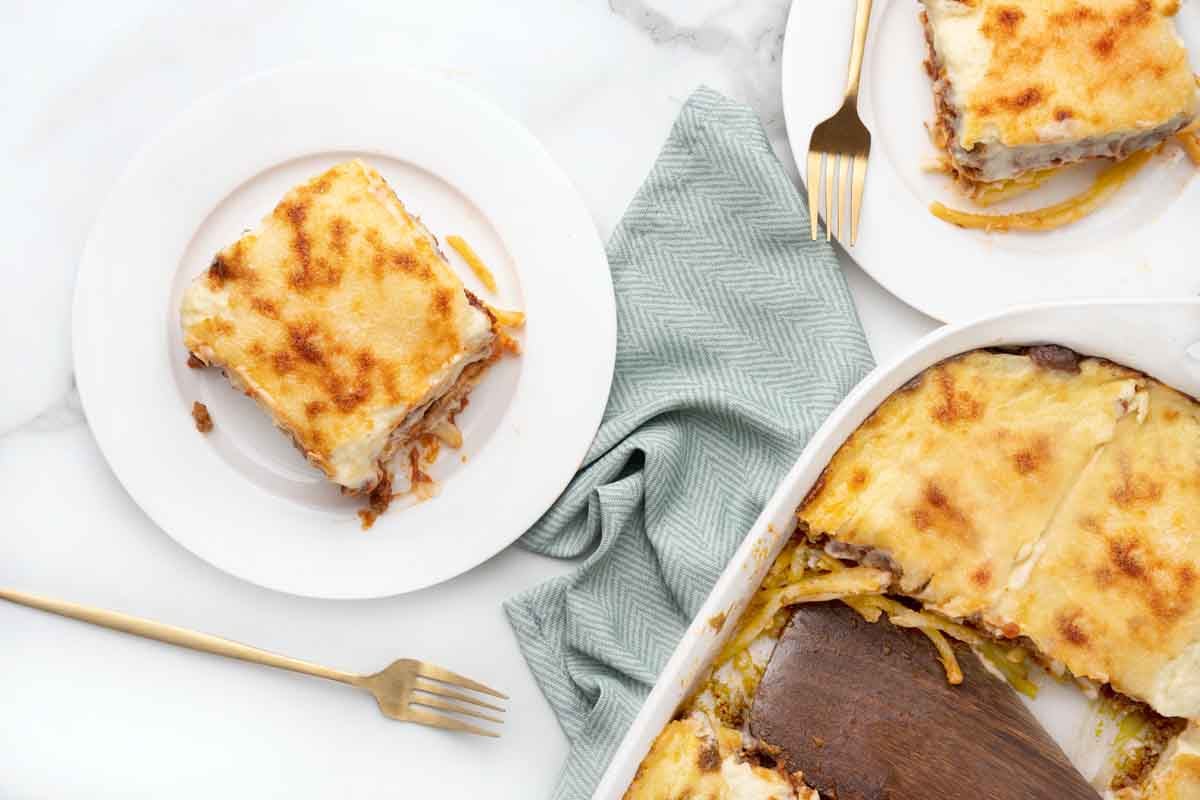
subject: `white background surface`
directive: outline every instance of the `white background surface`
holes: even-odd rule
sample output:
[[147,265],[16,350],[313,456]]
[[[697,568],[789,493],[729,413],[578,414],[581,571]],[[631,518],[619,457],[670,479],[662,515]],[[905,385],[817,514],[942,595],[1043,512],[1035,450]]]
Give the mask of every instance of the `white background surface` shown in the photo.
[[[509,691],[512,710],[504,738],[493,743],[385,721],[368,697],[339,686],[168,648],[7,605],[0,606],[0,798],[203,797],[544,797],[554,784],[567,744],[527,669],[500,606],[502,599],[572,567],[511,548],[472,572],[439,587],[388,600],[361,602],[307,601],[253,587],[201,563],[154,527],[125,494],[94,445],[71,385],[69,305],[78,255],[100,202],[139,146],[196,98],[247,74],[299,60],[388,59],[448,69],[527,124],[582,191],[602,236],[607,237],[650,166],[676,112],[694,87],[703,82],[756,108],[793,175],[780,110],[778,65],[786,1],[638,0],[497,3],[364,1],[350,11],[330,3],[18,3],[0,3],[0,93],[5,101],[0,147],[5,189],[0,195],[0,278],[0,585],[128,611],[350,670],[373,670],[402,655],[435,661]],[[844,262],[876,358],[884,359],[935,326]]]

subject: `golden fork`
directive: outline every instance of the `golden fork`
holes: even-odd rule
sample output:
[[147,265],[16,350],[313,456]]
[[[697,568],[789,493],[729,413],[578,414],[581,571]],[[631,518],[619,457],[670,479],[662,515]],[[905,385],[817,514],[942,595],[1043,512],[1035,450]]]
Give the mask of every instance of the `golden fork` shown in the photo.
[[476,706],[499,712],[506,710],[448,686],[505,699],[509,699],[502,693],[438,666],[411,659],[398,660],[379,673],[364,676],[344,672],[272,653],[217,637],[111,611],[92,608],[64,601],[43,598],[16,591],[0,589],[0,598],[18,604],[161,642],[212,654],[291,671],[335,681],[368,691],[374,696],[382,712],[393,719],[489,737],[499,737],[498,733],[447,715],[436,713],[432,709],[503,723],[501,718],[484,713],[469,706]]
[[[850,245],[856,243],[871,140],[870,134],[858,115],[857,104],[866,38],[873,0],[858,0],[854,36],[850,59],[848,80],[843,105],[837,113],[816,127],[812,135],[808,156],[807,181],[812,240],[817,240],[821,190],[824,186],[827,241],[833,238],[833,210],[837,210],[837,237],[841,241],[846,198],[849,193],[851,206]],[[825,168],[832,173],[828,182],[825,177]],[[840,190],[837,180],[840,162]]]

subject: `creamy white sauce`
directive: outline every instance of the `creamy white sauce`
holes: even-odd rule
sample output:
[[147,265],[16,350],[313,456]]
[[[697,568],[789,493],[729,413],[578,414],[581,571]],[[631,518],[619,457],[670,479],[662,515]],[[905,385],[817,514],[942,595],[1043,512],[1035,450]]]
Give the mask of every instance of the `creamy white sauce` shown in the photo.
[[203,272],[187,289],[181,302],[180,315],[182,327],[186,330],[209,318],[229,316],[229,293],[223,289],[215,291],[208,288]]
[[1200,643],[1194,643],[1160,670],[1148,701],[1162,715],[1193,718],[1200,717]]
[[973,7],[958,0],[923,0],[931,25],[934,47],[950,79],[952,90],[948,98],[953,105],[961,106],[960,97],[970,96],[985,78],[992,56],[993,46],[980,29],[978,14]]
[[[982,137],[972,150],[966,150],[956,142],[952,149],[952,156],[958,163],[978,169],[981,180],[986,182],[1006,180],[1027,172],[1059,164],[1070,164],[1087,159],[1103,157],[1123,158],[1131,153],[1151,147],[1168,138],[1187,124],[1191,117],[1181,113],[1162,125],[1150,129],[1119,132],[1110,135],[1070,141],[1054,141],[1043,144],[1008,147],[1001,143],[998,136]],[[961,115],[957,124],[961,127]]]
[[784,783],[784,778],[776,772],[765,770],[755,770],[749,763],[737,761],[732,755],[722,759],[721,774],[730,792],[729,796],[735,800],[792,800],[795,796],[790,786]]

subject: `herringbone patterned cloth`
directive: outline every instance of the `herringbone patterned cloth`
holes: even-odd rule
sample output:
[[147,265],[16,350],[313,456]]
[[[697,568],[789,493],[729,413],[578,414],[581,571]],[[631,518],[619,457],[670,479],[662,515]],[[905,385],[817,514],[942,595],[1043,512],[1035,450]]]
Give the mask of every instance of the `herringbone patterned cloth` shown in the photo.
[[579,473],[555,504],[521,541],[528,549],[561,559],[590,553],[579,570],[513,598],[505,605],[523,652],[572,745],[555,797],[588,799],[644,698],[714,582],[816,427],[871,367],[872,359],[842,274],[827,243],[809,241],[809,212],[774,155],[754,112],[703,87],[687,101],[648,179],[634,199],[607,247],[619,315],[616,372],[603,422]]

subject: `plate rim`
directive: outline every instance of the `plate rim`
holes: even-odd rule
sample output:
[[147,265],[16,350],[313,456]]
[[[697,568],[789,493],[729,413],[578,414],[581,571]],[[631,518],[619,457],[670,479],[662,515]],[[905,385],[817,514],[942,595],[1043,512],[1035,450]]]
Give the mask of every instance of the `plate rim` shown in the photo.
[[[605,247],[592,215],[577,187],[532,132],[492,101],[458,81],[452,72],[420,66],[360,60],[335,63],[301,61],[250,74],[197,98],[146,140],[115,181],[96,213],[80,256],[72,297],[72,359],[76,383],[89,427],[103,456],[129,496],[161,531],[189,552],[223,572],[256,585],[296,596],[335,599],[362,599],[390,597],[441,583],[479,566],[516,541],[547,510],[571,480],[590,447],[606,407],[616,361],[616,305]],[[465,558],[454,558],[452,566],[431,570],[427,576],[382,588],[331,590],[311,585],[312,579],[274,580],[229,565],[179,532],[177,515],[166,511],[163,503],[145,496],[157,487],[141,486],[141,475],[128,463],[112,423],[103,412],[111,406],[110,390],[104,390],[99,360],[87,358],[99,347],[88,336],[105,322],[89,289],[105,278],[102,239],[120,216],[120,205],[134,195],[128,194],[153,158],[160,156],[200,118],[261,84],[298,79],[314,73],[360,74],[364,71],[402,81],[419,81],[433,85],[452,102],[503,128],[503,136],[544,179],[544,188],[553,188],[555,201],[567,208],[557,220],[567,228],[565,236],[585,269],[591,289],[603,285],[599,296],[587,295],[595,317],[588,367],[600,391],[579,392],[573,413],[577,440],[566,441],[558,458],[564,464],[569,450],[571,469],[538,478],[537,503],[528,502],[524,513],[510,520],[511,530],[486,540]],[[331,141],[327,147],[285,156],[259,166],[260,173],[296,158],[346,150],[341,143]],[[207,218],[203,214],[190,222],[197,231]],[[381,154],[406,161],[402,150]],[[506,241],[506,231],[497,228],[497,236]],[[252,182],[256,173],[249,173],[242,180]],[[229,185],[230,194],[245,184]],[[166,369],[165,365],[153,364],[149,370]],[[442,549],[457,550],[454,544],[448,543]]]

